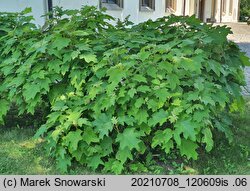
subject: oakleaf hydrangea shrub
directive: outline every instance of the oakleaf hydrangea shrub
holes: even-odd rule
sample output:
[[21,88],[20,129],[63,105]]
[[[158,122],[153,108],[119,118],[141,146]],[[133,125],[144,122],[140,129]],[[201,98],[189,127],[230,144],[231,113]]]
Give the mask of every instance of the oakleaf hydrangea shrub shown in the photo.
[[[56,158],[58,168],[65,172],[76,161],[95,170],[100,170],[106,173],[120,174],[129,169],[134,170],[142,169],[147,172],[146,162],[154,156],[166,156],[175,151],[179,151],[180,155],[189,159],[198,159],[198,148],[210,151],[213,147],[213,133],[217,130],[224,132],[227,139],[232,140],[231,125],[229,113],[242,111],[244,103],[241,93],[241,86],[245,85],[243,71],[244,65],[249,65],[249,60],[239,49],[237,45],[227,40],[227,36],[230,32],[230,28],[205,24],[193,17],[184,17],[172,16],[160,18],[155,21],[150,20],[141,24],[129,26],[130,21],[120,22],[115,27],[108,22],[115,19],[92,7],[85,7],[80,10],[63,10],[56,7],[53,12],[54,17],[47,22],[47,27],[39,28],[31,24],[31,18],[19,14],[13,19],[18,21],[1,36],[0,43],[1,60],[0,69],[1,81],[0,88],[1,108],[0,115],[1,119],[6,115],[10,104],[14,102],[18,106],[19,114],[28,113],[34,114],[37,108],[42,107],[49,111],[46,123],[41,126],[37,132],[36,137],[44,136],[51,155]],[[0,19],[9,19],[4,16]]]

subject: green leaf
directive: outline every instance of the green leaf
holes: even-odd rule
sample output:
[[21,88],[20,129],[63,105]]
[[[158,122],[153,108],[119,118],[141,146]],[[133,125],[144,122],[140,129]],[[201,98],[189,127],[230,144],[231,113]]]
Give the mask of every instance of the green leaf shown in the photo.
[[231,123],[226,121],[229,119],[224,118],[226,119],[222,119],[222,121],[216,120],[214,126],[220,131],[224,133],[225,133],[226,136],[230,143],[232,143],[233,139],[233,133],[231,129],[230,128]]
[[158,110],[160,111],[154,113],[150,119],[148,121],[148,125],[152,127],[156,126],[155,125],[159,123],[160,127],[163,123],[167,122],[168,114],[167,112],[162,109]]
[[149,57],[151,53],[152,52],[147,52],[143,51],[138,53],[138,58],[142,61],[144,61],[149,58]]
[[161,89],[160,89],[155,92],[156,97],[160,99],[158,100],[161,102],[166,102],[166,101],[171,95],[167,89],[165,88]]
[[85,154],[88,147],[89,147],[86,142],[82,141],[81,140],[78,144],[78,146],[77,150],[76,150],[69,154],[73,155],[71,156],[75,158],[75,160],[81,163],[82,163],[83,160],[86,160],[85,157],[86,159]]
[[0,124],[4,123],[3,122],[3,118],[7,113],[10,107],[10,105],[8,101],[6,100],[1,99],[0,102],[0,108],[1,106],[0,113]]
[[160,62],[159,65],[159,69],[164,70],[166,70],[166,72],[171,73],[172,73],[173,69],[173,65],[171,63],[164,61],[162,62]]
[[64,173],[67,172],[68,166],[71,166],[71,161],[70,157],[66,156],[68,157],[64,157],[62,160],[62,158],[58,158],[57,161],[57,167],[60,171]]
[[152,148],[154,148],[159,145],[160,146],[165,145],[169,142],[173,135],[173,133],[171,129],[165,129],[164,131],[162,130],[158,130],[156,131],[152,141],[152,145],[151,143]]
[[149,92],[152,90],[148,87],[150,86],[141,85],[143,86],[139,86],[137,89],[138,92],[143,92],[144,93]]
[[51,138],[56,142],[59,140],[60,136],[61,135],[63,130],[59,127],[58,128],[54,130],[51,134]]
[[61,37],[57,37],[57,39],[56,37],[53,43],[52,42],[52,47],[54,48],[58,48],[56,49],[60,50],[66,47],[70,44],[71,40],[68,38]]
[[41,90],[40,85],[38,84],[25,84],[24,87],[23,91],[23,95],[26,101],[28,101],[35,98],[35,97]]
[[223,69],[222,70],[222,65],[220,63],[213,60],[211,60],[207,61],[207,62],[209,69],[210,69],[215,72],[216,75],[219,76],[220,76],[221,73]]
[[175,131],[174,129],[174,139],[178,146],[182,145],[181,144],[181,139],[180,134],[181,134],[180,130],[176,129]]
[[123,169],[124,169],[123,164],[123,163],[115,159],[109,159],[108,162],[107,161],[104,165],[104,171],[109,172],[110,172],[110,171],[115,173],[116,174],[121,174]]
[[206,94],[202,95],[200,99],[202,103],[203,102],[205,105],[210,104],[214,106],[215,106],[215,103],[213,99],[211,93],[210,96],[207,92]]
[[193,57],[192,59],[190,58],[182,58],[181,61],[180,65],[186,70],[192,72],[199,72],[200,74],[201,70],[201,62],[197,61],[195,61]]
[[105,135],[108,136],[110,131],[112,131],[114,124],[112,122],[112,118],[106,114],[104,113],[100,113],[102,114],[98,115],[93,123],[94,126],[96,130],[99,134],[99,138],[101,138],[102,139]]
[[113,82],[117,84],[122,80],[122,78],[126,77],[126,72],[123,65],[121,63],[115,66],[110,68],[107,72],[107,76],[109,76],[109,80],[108,80],[110,83]]
[[122,132],[124,133],[120,133],[117,135],[116,142],[119,142],[120,144],[120,149],[122,150],[126,148],[126,147],[130,150],[134,149],[132,148],[137,148],[135,149],[139,150],[139,144],[141,141],[139,138],[141,137],[141,133],[137,131],[133,128],[127,128]]
[[139,162],[136,163],[132,164],[129,165],[129,167],[131,171],[136,173],[141,172],[145,172],[143,173],[148,172],[148,169],[146,167],[146,166]]
[[82,134],[82,131],[78,129],[75,131],[71,131],[64,137],[63,138],[63,144],[68,147],[68,148],[70,152],[71,153],[77,150],[79,141],[81,141],[83,138],[81,134]]
[[174,145],[172,140],[168,140],[170,141],[163,143],[162,147],[164,150],[166,154],[170,153],[171,149],[175,146]]
[[128,91],[128,94],[132,99],[137,92],[136,89],[132,88]]
[[190,140],[182,139],[181,144],[179,147],[181,155],[184,156],[184,155],[187,156],[188,159],[193,158],[195,160],[197,160],[198,156],[198,152],[197,154],[196,150],[198,147],[198,145],[192,141]]
[[90,34],[85,31],[79,30],[77,30],[72,32],[71,31],[71,35],[83,37],[83,36],[87,36]]
[[24,9],[21,13],[23,15],[24,15],[28,14],[32,12],[32,8],[30,7],[28,7]]
[[99,165],[104,165],[104,162],[102,160],[100,155],[95,155],[91,157],[88,157],[88,166],[92,168],[93,170],[97,169]]
[[152,109],[153,113],[154,112],[158,110],[158,106],[159,104],[158,100],[150,99],[147,104],[148,105],[148,109]]
[[202,77],[198,78],[199,79],[195,80],[194,87],[198,89],[199,91],[203,91],[205,87],[204,86],[204,78],[200,78]]
[[138,82],[142,82],[147,83],[147,80],[143,75],[137,74],[135,75],[134,75],[132,79]]
[[209,116],[209,111],[207,110],[203,110],[205,111],[198,111],[193,113],[193,117],[194,121],[198,121],[196,122],[201,123],[203,121],[207,120],[208,119],[210,115]]
[[199,92],[188,92],[187,99],[188,101],[192,101],[199,100]]
[[194,130],[199,128],[199,124],[195,122],[193,122],[189,119],[185,120],[179,121],[175,124],[175,128],[178,132],[182,132],[185,139],[189,139],[188,138],[193,141],[197,140],[196,139],[196,134],[198,133]]
[[77,126],[78,125],[77,122],[78,124],[78,120],[81,116],[83,114],[79,111],[67,111],[68,116],[67,117],[68,121],[74,125]]
[[147,119],[149,115],[148,116],[147,110],[141,109],[135,114],[134,113],[134,117],[137,121],[138,125],[142,124],[143,123],[147,123]]
[[77,120],[77,124],[81,127],[84,125],[89,126],[91,126],[91,122],[86,118],[80,118]]
[[146,71],[148,75],[154,78],[158,77],[157,76],[157,72],[158,70],[154,67],[156,66],[152,66],[148,67],[147,71]]
[[176,99],[174,99],[172,103],[171,104],[171,105],[175,106],[179,106],[177,107],[181,106],[182,101],[178,98]]
[[106,137],[106,136],[102,139],[104,140],[101,140],[100,144],[102,151],[102,156],[106,156],[112,153],[113,152],[113,148],[112,147],[113,141],[111,137]]
[[168,74],[168,78],[169,86],[173,91],[180,83],[179,77],[175,74]]
[[240,53],[240,59],[244,66],[250,66],[250,62],[249,57],[247,57],[245,53],[241,52]]
[[44,125],[41,126],[36,132],[34,136],[35,139],[37,139],[45,133],[47,132],[48,128],[48,126],[44,124]]
[[116,155],[116,160],[117,158],[120,162],[121,160],[121,163],[125,163],[127,160],[128,159],[132,160],[133,158],[132,153],[131,155],[131,150],[127,147],[123,148],[125,149],[119,149]]
[[142,105],[143,103],[144,105],[145,101],[143,98],[140,98],[136,100],[135,105],[136,108],[140,108]]
[[51,71],[55,71],[56,73],[60,73],[61,69],[61,65],[64,63],[60,60],[58,59],[53,60],[49,61],[47,65],[48,65],[48,70]]
[[134,126],[133,125],[135,121],[135,119],[131,116],[122,116],[118,117],[118,119],[119,124],[120,124],[124,126],[124,124],[126,124],[130,126]]
[[86,143],[87,141],[88,146],[90,143],[95,143],[99,142],[99,138],[98,137],[91,127],[86,127],[84,130],[84,132],[82,136],[82,138]]

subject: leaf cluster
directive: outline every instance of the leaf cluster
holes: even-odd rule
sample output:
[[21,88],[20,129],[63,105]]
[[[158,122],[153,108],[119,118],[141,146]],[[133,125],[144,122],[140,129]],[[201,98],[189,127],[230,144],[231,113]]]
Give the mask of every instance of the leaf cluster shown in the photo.
[[63,10],[57,7],[53,11],[54,17],[48,21],[48,27],[41,29],[31,24],[32,18],[21,13],[14,15],[8,14],[0,15],[0,47],[0,121],[2,122],[12,102],[18,106],[19,114],[28,113],[33,114],[38,107],[48,108],[47,122],[38,129],[36,136],[46,136],[50,153],[57,159],[58,168],[65,171],[76,161],[95,170],[100,169],[105,172],[120,174],[127,169],[147,171],[146,164],[155,156],[160,155],[165,156],[175,150],[189,159],[198,159],[198,148],[204,148],[209,152],[213,147],[213,133],[214,129],[224,132],[227,138],[232,139],[230,128],[231,123],[228,112],[242,111],[244,103],[241,94],[241,86],[245,84],[244,80],[243,67],[249,63],[248,59],[233,42],[229,42],[226,37],[231,31],[226,27],[214,26],[202,23],[194,17],[184,17],[172,16],[160,18],[155,21],[150,20],[139,25],[127,26],[130,22],[119,22],[117,26],[111,25],[109,21],[115,19],[110,16],[91,7],[86,6],[79,10]]

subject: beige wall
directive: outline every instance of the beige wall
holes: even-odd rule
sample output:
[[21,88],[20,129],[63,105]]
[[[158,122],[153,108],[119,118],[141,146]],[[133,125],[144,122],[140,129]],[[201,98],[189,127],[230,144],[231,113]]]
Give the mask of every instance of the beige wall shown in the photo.
[[238,6],[239,0],[233,0],[232,14],[229,13],[230,1],[231,0],[224,0],[227,1],[226,11],[225,15],[222,16],[222,22],[237,22],[238,20]]
[[225,14],[221,14],[222,10],[221,5],[221,0],[217,0],[216,4],[215,17],[216,21],[218,22],[222,21],[220,22],[238,22],[239,14],[238,16],[239,8],[239,0],[235,0],[231,1],[233,2],[232,10],[232,14],[231,15],[229,10],[230,8],[230,0],[223,0],[226,1],[226,10]]

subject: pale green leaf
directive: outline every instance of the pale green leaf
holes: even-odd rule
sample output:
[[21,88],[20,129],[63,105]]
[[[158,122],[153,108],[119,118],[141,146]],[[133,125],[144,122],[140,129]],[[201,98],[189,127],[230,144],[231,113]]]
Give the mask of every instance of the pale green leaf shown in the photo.
[[80,111],[67,111],[68,116],[67,117],[68,121],[72,123],[72,124],[76,126],[78,121],[78,120],[81,116],[82,115]]
[[82,54],[81,56],[80,54],[80,59],[83,59],[88,63],[92,62],[97,63],[97,59],[96,55],[92,54]]
[[71,31],[71,35],[83,37],[83,36],[87,36],[90,34],[85,31],[81,30],[77,30],[72,32]]
[[206,144],[206,151],[208,151],[208,152],[212,150],[214,144],[213,139],[212,133],[210,129],[208,128],[204,128],[202,132],[204,136],[203,137],[202,142]]

